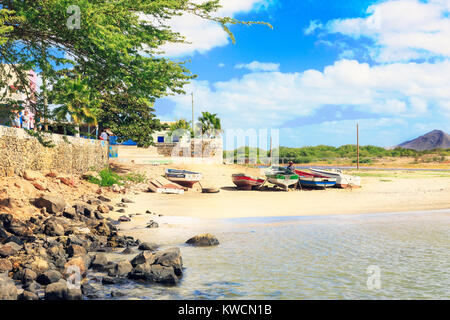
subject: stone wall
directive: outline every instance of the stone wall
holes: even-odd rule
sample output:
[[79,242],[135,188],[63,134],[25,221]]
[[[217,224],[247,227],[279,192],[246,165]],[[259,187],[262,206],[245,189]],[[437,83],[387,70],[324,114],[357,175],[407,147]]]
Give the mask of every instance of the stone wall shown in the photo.
[[157,152],[160,155],[166,157],[189,157],[199,159],[208,159],[214,162],[221,163],[223,162],[223,140],[219,138],[213,139],[200,139],[196,138],[186,142],[170,143],[162,143],[156,144]]
[[53,170],[61,173],[76,174],[81,174],[93,168],[98,169],[105,167],[108,163],[108,144],[103,141],[79,138],[54,134],[44,134],[43,141],[50,142],[55,146],[46,148],[36,137],[30,136],[25,130],[10,127],[0,126],[0,176],[9,176],[15,174],[19,174],[27,169],[45,171]]

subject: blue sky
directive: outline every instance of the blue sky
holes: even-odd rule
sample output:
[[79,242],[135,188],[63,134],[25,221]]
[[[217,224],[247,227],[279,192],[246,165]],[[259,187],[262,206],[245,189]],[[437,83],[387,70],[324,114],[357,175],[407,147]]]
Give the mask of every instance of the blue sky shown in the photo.
[[[165,47],[166,56],[183,61],[190,60],[186,66],[199,77],[185,88],[187,92],[194,91],[196,118],[202,110],[217,113],[222,120],[224,129],[280,129],[280,145],[291,147],[324,144],[336,146],[355,143],[355,126],[359,121],[361,143],[383,146],[392,146],[435,129],[450,132],[450,0],[439,0],[335,1],[293,0],[222,0],[223,9],[217,14],[231,16],[241,20],[266,21],[273,25],[273,30],[263,25],[243,26],[231,26],[237,42],[233,45],[218,25],[190,16],[183,16],[173,22],[173,27],[193,43],[185,46],[173,45]],[[190,96],[172,96],[156,102],[157,115],[164,120],[191,119]]]

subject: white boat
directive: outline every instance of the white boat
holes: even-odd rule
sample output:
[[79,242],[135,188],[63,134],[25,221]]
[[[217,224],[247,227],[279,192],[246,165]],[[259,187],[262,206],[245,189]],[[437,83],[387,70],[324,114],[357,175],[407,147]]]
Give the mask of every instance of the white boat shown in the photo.
[[289,187],[298,183],[299,177],[298,175],[282,167],[270,167],[270,168],[266,170],[265,174],[268,182],[278,186],[282,188],[287,192]]
[[314,169],[311,168],[310,170],[319,174],[333,178],[336,178],[336,187],[343,188],[361,187],[361,178],[357,176],[354,176],[343,174],[341,170],[339,169],[332,169],[328,170]]

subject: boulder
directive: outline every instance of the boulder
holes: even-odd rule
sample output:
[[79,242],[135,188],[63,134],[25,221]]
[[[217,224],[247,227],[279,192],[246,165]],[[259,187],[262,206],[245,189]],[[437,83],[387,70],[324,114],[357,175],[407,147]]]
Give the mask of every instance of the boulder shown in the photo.
[[101,203],[102,202],[98,199],[92,198],[93,199],[88,199],[87,202],[88,204],[93,205],[100,205]]
[[158,228],[159,226],[159,225],[156,221],[152,220],[150,220],[147,224],[146,228]]
[[195,246],[212,246],[219,245],[219,241],[218,240],[214,235],[207,233],[208,234],[203,234],[195,236],[187,240],[186,243]]
[[96,254],[91,264],[91,266],[94,270],[101,271],[105,271],[110,263],[110,262],[107,258],[107,256],[103,253],[100,253]]
[[155,255],[155,260],[154,264],[158,264],[162,266],[168,267],[172,267],[176,275],[180,277],[182,276],[182,267],[183,265],[182,260],[181,253],[179,248],[171,248],[166,250],[158,252]]
[[118,276],[126,276],[131,272],[133,268],[130,262],[126,260],[118,262],[109,272],[108,275],[117,277]]
[[66,208],[65,208],[63,212],[63,216],[69,219],[76,220],[78,215],[75,209],[76,208],[70,207]]
[[37,276],[36,271],[35,273],[32,269],[26,268],[22,270],[21,270],[17,280],[21,280],[24,285],[30,284],[34,282],[35,279],[36,281]]
[[70,257],[83,256],[87,254],[87,252],[85,248],[79,245],[73,244],[72,244],[67,247],[66,252],[69,256]]
[[29,170],[25,170],[23,173],[23,178],[29,181],[33,181],[46,179],[42,173],[35,171]]
[[18,251],[16,247],[12,245],[10,244],[12,243],[6,243],[8,244],[0,245],[0,257],[6,258],[7,257],[15,255]]
[[82,300],[83,298],[82,292],[81,288],[68,288],[67,293],[67,300]]
[[129,278],[139,280],[144,280],[150,282],[160,283],[164,284],[173,285],[177,284],[179,280],[174,271],[172,267],[168,267],[159,265],[151,265],[147,263],[143,263],[145,264],[140,264],[135,267],[129,275]]
[[99,211],[95,211],[94,214],[96,219],[101,220],[105,219],[104,218],[104,217]]
[[135,252],[132,248],[128,247],[124,249],[121,253],[122,254],[134,254]]
[[13,267],[11,263],[8,259],[0,259],[0,273],[7,273],[12,270],[12,266]]
[[79,256],[71,258],[64,266],[65,272],[65,274],[69,274],[69,270],[73,269],[73,267],[77,267],[80,275],[85,275],[88,268],[90,264],[90,260],[88,256],[87,255],[85,256]]
[[17,300],[18,296],[17,288],[16,287],[13,280],[12,280],[4,273],[0,273],[0,300]]
[[104,204],[100,204],[99,206],[98,204],[97,210],[101,213],[109,213],[110,210],[108,206]]
[[130,218],[125,216],[120,216],[122,217],[119,217],[118,221],[123,222],[128,222],[132,220]]
[[134,201],[128,198],[122,198],[122,203],[134,203]]
[[36,280],[39,284],[44,285],[48,285],[52,283],[58,282],[62,277],[61,273],[55,270],[49,270],[39,275]]
[[39,298],[36,293],[29,291],[25,290],[19,295],[18,300],[23,300],[28,301],[39,300]]
[[151,251],[155,251],[157,250],[159,246],[157,244],[148,242],[144,242],[140,244],[138,248],[140,250],[146,251],[147,250]]
[[140,264],[144,264],[146,263],[153,264],[155,260],[155,258],[154,254],[149,251],[146,251],[142,252],[133,258],[130,262],[132,265],[134,267]]
[[33,262],[31,264],[31,269],[38,274],[42,273],[48,270],[49,268],[49,266],[48,261],[40,257],[35,257]]
[[67,283],[66,281],[61,279],[60,281],[53,283],[50,284],[46,287],[45,292],[45,300],[67,300],[68,292]]
[[45,234],[49,236],[63,236],[65,231],[63,226],[57,223],[56,221],[52,220],[48,220],[45,222],[44,233]]
[[61,196],[45,195],[35,200],[34,205],[39,208],[45,208],[48,213],[56,214],[57,213],[62,212],[66,205],[66,203],[63,197]]
[[120,213],[124,213],[127,211],[125,209],[121,208],[117,210],[116,211],[116,212]]
[[97,197],[100,201],[105,202],[111,202],[111,199],[108,198],[103,196],[99,196]]

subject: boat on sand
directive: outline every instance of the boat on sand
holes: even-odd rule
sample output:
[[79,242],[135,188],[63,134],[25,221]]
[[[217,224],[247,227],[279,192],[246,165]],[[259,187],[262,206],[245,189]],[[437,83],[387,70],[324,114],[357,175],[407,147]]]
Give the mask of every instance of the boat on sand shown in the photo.
[[188,188],[192,188],[195,183],[199,182],[202,178],[202,174],[200,173],[183,170],[171,169],[166,169],[165,174],[166,178],[171,181]]
[[354,176],[343,174],[341,170],[339,169],[324,170],[318,169],[310,169],[311,171],[321,175],[333,178],[337,179],[336,180],[336,187],[341,188],[345,188],[360,187],[361,185],[361,178],[357,176]]
[[299,180],[302,187],[315,187],[324,188],[331,187],[335,186],[336,182],[336,178],[323,175],[315,173],[311,171],[298,170],[294,170],[295,173],[299,176]]
[[251,190],[252,188],[256,188],[261,186],[264,182],[265,180],[261,178],[256,178],[246,174],[242,173],[237,173],[239,174],[233,174],[232,177],[233,182],[237,187],[238,189],[245,190]]
[[282,188],[286,191],[288,191],[288,188],[293,185],[297,184],[299,180],[299,176],[293,172],[283,167],[271,167],[266,170],[265,174],[268,182],[278,186]]

